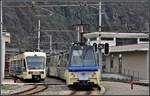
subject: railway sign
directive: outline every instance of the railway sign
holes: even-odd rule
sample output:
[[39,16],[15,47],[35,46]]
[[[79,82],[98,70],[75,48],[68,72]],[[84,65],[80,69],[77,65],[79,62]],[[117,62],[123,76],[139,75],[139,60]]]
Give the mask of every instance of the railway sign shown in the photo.
[[104,44],[98,44],[98,48],[101,49],[105,48],[104,47]]

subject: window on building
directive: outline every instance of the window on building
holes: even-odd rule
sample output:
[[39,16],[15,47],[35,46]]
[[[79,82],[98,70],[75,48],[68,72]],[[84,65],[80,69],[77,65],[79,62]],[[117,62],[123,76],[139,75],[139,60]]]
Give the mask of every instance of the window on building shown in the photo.
[[102,67],[102,72],[106,72],[106,55],[105,57],[103,53],[102,64],[103,62]]
[[110,58],[110,68],[113,68],[114,63],[113,65],[113,58],[114,60],[113,53]]
[[148,38],[140,38],[140,41],[147,42],[148,40]]
[[96,38],[90,38],[90,41],[96,41],[98,39]]
[[113,38],[108,38],[104,37],[106,38],[102,37],[101,40],[107,40],[105,41],[109,40],[113,40]]
[[126,45],[133,44],[137,44],[137,38],[118,38],[116,39],[116,43],[117,47],[119,45]]

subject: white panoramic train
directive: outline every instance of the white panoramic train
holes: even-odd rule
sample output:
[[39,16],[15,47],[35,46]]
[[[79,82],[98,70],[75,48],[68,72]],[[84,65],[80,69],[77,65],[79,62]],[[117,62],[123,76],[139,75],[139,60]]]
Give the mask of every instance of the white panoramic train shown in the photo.
[[46,53],[42,52],[24,52],[24,53],[17,55],[10,59],[10,63],[11,61],[10,65],[9,70],[10,75],[15,76],[24,80],[32,80],[41,81],[45,80],[46,76]]
[[48,67],[48,75],[51,76],[58,77],[65,80],[67,85],[70,86],[78,86],[82,87],[88,85],[91,87],[95,86],[100,85],[101,75],[101,71],[100,67],[97,62],[96,55],[96,53],[94,49],[94,46],[86,45],[82,45],[79,43],[80,44],[75,44],[70,48],[70,52],[63,52],[59,54],[55,54],[50,56],[49,61],[50,61]]

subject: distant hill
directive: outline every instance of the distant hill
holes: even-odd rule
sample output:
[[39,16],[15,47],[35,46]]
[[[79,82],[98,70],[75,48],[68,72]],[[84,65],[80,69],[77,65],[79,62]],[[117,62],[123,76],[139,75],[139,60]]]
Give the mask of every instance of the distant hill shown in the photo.
[[[88,30],[89,32],[98,31],[98,6],[96,6],[96,8],[92,6],[91,7],[87,6],[77,7],[56,7],[46,8],[51,11],[52,11],[53,15],[51,16],[38,17],[37,15],[48,15],[48,13],[42,9],[37,6],[33,7],[23,8],[4,8],[4,27],[11,35],[11,42],[13,42],[7,46],[12,47],[16,47],[28,49],[36,49],[37,47],[37,33],[38,19],[42,20],[41,21],[41,29],[44,30],[59,30],[63,29],[68,30],[74,30],[73,24],[78,24],[82,22],[83,23],[89,24]],[[103,14],[102,15],[102,31],[106,31],[129,32],[141,32],[148,31],[148,5],[145,1],[145,3],[138,3],[140,2],[134,3],[118,3],[116,2],[112,3],[106,2],[108,3],[103,3],[102,10]],[[68,48],[70,43],[76,41],[76,33],[70,32],[70,33],[65,32],[59,33],[61,32],[51,32],[50,34],[51,34],[53,38],[53,42],[58,42],[57,44],[53,43],[53,48],[61,49],[63,48],[64,49]],[[49,37],[48,33],[44,32],[41,32],[41,44],[41,48],[44,49],[49,49]]]

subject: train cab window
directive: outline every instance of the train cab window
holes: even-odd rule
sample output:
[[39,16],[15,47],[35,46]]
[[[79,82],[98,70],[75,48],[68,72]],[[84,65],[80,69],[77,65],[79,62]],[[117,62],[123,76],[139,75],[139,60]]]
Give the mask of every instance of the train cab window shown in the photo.
[[95,66],[96,64],[96,58],[95,57],[93,48],[92,47],[90,48],[85,48],[76,50],[72,50],[72,52],[70,64],[72,66]]
[[82,58],[81,60],[82,54],[82,50],[73,50],[71,58],[71,66],[82,66]]
[[45,67],[45,58],[41,56],[42,57],[37,56],[39,57],[33,56],[28,56],[26,60],[27,60],[27,65],[28,69],[44,69]]
[[84,52],[83,55],[83,63],[87,66],[95,65],[96,62],[94,61],[96,60],[93,50],[87,49],[89,50],[82,51]]

